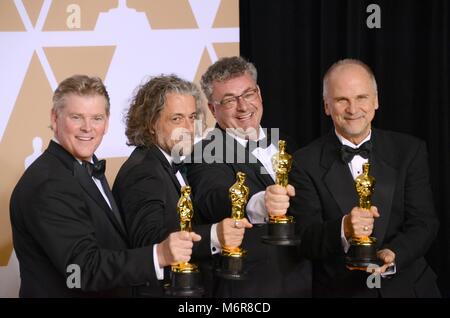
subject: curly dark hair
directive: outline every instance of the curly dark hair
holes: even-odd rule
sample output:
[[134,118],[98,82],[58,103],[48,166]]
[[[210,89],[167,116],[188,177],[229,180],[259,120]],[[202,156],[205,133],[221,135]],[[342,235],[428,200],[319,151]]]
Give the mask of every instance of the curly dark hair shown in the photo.
[[196,109],[199,114],[202,112],[202,104],[201,93],[198,87],[193,83],[180,78],[175,74],[163,75],[152,77],[145,83],[138,87],[127,113],[125,117],[126,129],[125,133],[128,139],[127,145],[150,147],[156,140],[156,135],[150,133],[151,129],[159,118],[160,114],[163,109],[166,102],[166,98],[169,93],[174,93],[193,96],[196,103]]

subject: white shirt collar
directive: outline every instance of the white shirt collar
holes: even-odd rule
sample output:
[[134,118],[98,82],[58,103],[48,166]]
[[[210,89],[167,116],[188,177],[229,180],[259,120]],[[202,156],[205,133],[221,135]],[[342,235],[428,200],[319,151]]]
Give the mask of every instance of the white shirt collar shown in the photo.
[[[235,134],[232,133],[232,130],[226,129],[226,133],[231,136],[245,148],[247,146],[248,140],[240,137]],[[259,133],[258,135],[259,137],[257,141],[264,139],[266,136],[261,126],[259,126]]]
[[[169,163],[171,166],[172,164],[173,160],[174,161],[172,156],[170,155],[161,148],[158,146],[157,146],[158,148],[162,153]],[[182,156],[180,158],[182,162],[185,158],[185,156]]]
[[363,143],[371,139],[371,129],[367,137],[363,140],[357,145],[354,144],[350,141],[342,136],[335,130],[335,133],[341,143],[342,144],[348,146],[352,148],[356,148],[360,147]]

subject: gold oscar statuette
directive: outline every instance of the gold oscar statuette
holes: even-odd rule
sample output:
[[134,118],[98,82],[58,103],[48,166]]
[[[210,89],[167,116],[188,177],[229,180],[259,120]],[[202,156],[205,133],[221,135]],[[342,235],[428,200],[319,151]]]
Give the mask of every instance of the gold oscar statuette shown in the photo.
[[[236,222],[244,218],[245,211],[245,207],[248,200],[249,192],[249,188],[244,184],[246,177],[245,173],[241,172],[237,172],[236,179],[238,180],[229,188],[229,196],[231,201],[231,205],[232,211],[231,218]],[[237,257],[241,257],[247,252],[239,246],[235,247],[223,246],[222,249],[222,253],[224,256]]]
[[[171,284],[166,287],[166,295],[174,297],[201,297],[205,291],[201,286],[201,282],[200,272],[197,265],[187,262],[182,263],[176,264],[171,266]],[[190,198],[191,190],[191,186],[183,186],[181,189],[181,195],[177,205],[177,210],[180,221],[180,227],[181,231],[192,232],[192,220],[194,211],[192,202]]]
[[[219,267],[216,270],[216,274],[220,277],[225,279],[238,280],[246,279],[247,274],[244,268],[244,260],[247,252],[239,246],[222,246],[222,249]],[[249,193],[249,189],[245,184],[246,174],[242,172],[237,172],[236,177],[236,181],[229,189],[229,195],[231,203],[231,218],[234,220],[235,224],[244,218],[246,205],[248,200]]]
[[[272,164],[274,168],[276,177],[275,183],[280,186],[287,187],[288,183],[288,175],[291,169],[292,165],[292,156],[285,151],[286,143],[284,140],[279,140],[279,152],[273,156],[272,160]],[[269,223],[292,223],[294,217],[285,215],[275,216],[269,215]]]
[[[350,246],[346,258],[346,266],[351,270],[359,270],[366,271],[368,266],[379,263],[376,253],[376,246],[375,248],[376,238],[369,236],[353,236],[350,240]],[[358,197],[358,207],[368,210],[372,207],[372,196],[374,192],[376,180],[373,176],[369,175],[370,165],[368,162],[363,165],[363,172],[355,180],[355,187]]]
[[[292,245],[296,245],[300,243],[299,239],[295,234],[295,220],[293,216],[285,215],[287,214],[274,216],[269,213],[268,234],[262,237],[262,242],[273,245],[283,245],[287,246]],[[292,166],[292,156],[286,152],[286,141],[282,140],[279,140],[278,144],[279,152],[272,157],[272,164],[275,174],[275,183],[283,187],[287,187],[288,183],[288,176]]]
[[[180,220],[180,231],[192,232],[192,224],[191,224],[194,212],[192,202],[190,198],[191,190],[191,186],[184,186],[181,190],[181,195],[179,200],[177,204],[177,209]],[[180,273],[187,273],[198,272],[198,268],[197,265],[186,262],[172,265],[172,271]]]

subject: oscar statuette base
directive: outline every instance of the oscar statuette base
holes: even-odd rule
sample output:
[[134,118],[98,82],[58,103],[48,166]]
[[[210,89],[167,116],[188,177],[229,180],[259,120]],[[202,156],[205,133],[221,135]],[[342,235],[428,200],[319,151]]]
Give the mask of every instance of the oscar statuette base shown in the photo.
[[165,292],[167,296],[176,297],[188,297],[197,298],[202,297],[204,293],[204,289],[200,286],[201,276],[199,272],[195,273],[177,273],[171,272],[171,284],[165,287]]
[[202,297],[204,293],[204,289],[201,285],[201,275],[199,271],[181,271],[177,272],[175,271],[171,271],[171,283],[165,287],[165,292],[167,296],[172,297],[188,297],[197,298]]
[[244,263],[245,257],[231,254],[232,255],[221,255],[220,257],[219,266],[215,269],[215,273],[218,277],[229,280],[246,280],[248,272],[245,269],[245,265]]
[[268,235],[262,236],[262,242],[266,244],[284,246],[292,246],[300,244],[300,238],[295,235],[295,223],[292,217],[290,217],[287,222],[280,223],[270,222],[268,224]]
[[367,267],[376,267],[380,266],[384,263],[377,258],[377,251],[375,243],[376,239],[372,237],[365,237],[361,239],[354,239],[353,237],[350,243],[350,247],[345,258],[346,266],[349,270],[356,270],[367,271]]

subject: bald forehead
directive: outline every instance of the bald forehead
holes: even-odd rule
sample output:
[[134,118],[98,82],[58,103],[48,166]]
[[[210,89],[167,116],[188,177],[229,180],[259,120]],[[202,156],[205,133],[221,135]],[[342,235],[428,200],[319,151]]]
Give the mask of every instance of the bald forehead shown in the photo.
[[356,82],[362,82],[369,87],[376,93],[376,84],[375,80],[373,76],[366,68],[361,65],[354,63],[347,63],[336,66],[328,72],[324,81],[325,88],[324,86],[325,91],[329,91],[333,87],[344,85],[344,87],[347,83]]
[[328,76],[330,80],[335,79],[337,79],[341,77],[354,77],[356,76],[364,78],[368,80],[371,80],[371,75],[365,68],[360,65],[356,64],[342,64],[344,65],[340,65],[336,66],[333,70],[332,69]]

